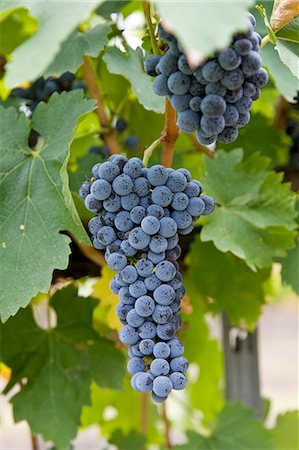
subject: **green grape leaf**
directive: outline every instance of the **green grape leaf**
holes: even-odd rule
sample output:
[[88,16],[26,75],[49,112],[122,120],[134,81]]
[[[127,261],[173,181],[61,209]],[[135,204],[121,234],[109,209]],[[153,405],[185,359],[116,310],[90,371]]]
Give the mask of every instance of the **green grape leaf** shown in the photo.
[[226,152],[239,147],[243,148],[245,157],[248,157],[258,151],[264,156],[270,157],[271,167],[286,165],[289,157],[289,148],[291,144],[291,139],[284,131],[280,130],[273,126],[273,115],[270,119],[259,113],[252,113],[250,123],[245,127],[240,129],[239,135],[236,141],[230,144],[223,146],[223,144],[217,143],[217,149],[222,147]]
[[282,28],[275,34],[277,38],[292,42],[299,43],[299,17],[297,17]]
[[130,0],[106,0],[97,8],[96,13],[101,16],[108,20],[110,19],[112,13],[116,13],[120,12],[123,7],[130,3]]
[[83,55],[87,55],[95,58],[104,48],[108,42],[108,35],[111,30],[110,23],[105,23],[98,26],[85,33],[75,32],[68,37],[67,40],[62,43],[61,48],[54,60],[47,69],[45,73],[45,77],[52,74],[61,75],[64,71],[69,71],[75,73],[82,63],[83,61]]
[[[299,78],[299,44],[297,43],[284,41],[282,40],[277,40],[277,44],[276,45],[279,56],[281,60],[289,69],[298,80]],[[299,33],[299,28],[298,30],[298,35]]]
[[124,373],[124,359],[121,351],[116,349],[112,342],[100,337],[92,327],[92,319],[93,311],[97,303],[95,299],[79,297],[74,286],[70,285],[56,293],[51,300],[50,305],[55,311],[57,316],[57,327],[46,330],[39,328],[35,322],[30,308],[23,309],[14,317],[1,326],[1,352],[0,359],[12,369],[12,379],[7,390],[15,383],[26,376],[28,382],[12,399],[15,421],[27,420],[34,435],[41,433],[46,440],[54,441],[57,450],[67,450],[71,439],[75,436],[79,422],[82,406],[90,403],[90,385],[92,380],[105,388],[120,389]]
[[299,294],[299,270],[298,266],[299,256],[299,238],[297,238],[296,243],[296,247],[288,251],[287,256],[279,261],[282,265],[282,281],[292,287],[295,293]]
[[[14,3],[27,8],[32,16],[38,20],[39,24],[37,31],[18,47],[14,51],[11,58],[6,67],[6,82],[9,88],[22,83],[25,81],[31,81],[42,75],[55,58],[59,50],[62,43],[72,34],[79,24],[88,18],[90,14],[101,2],[101,0],[96,0],[93,2],[74,2],[71,0],[60,2],[53,0],[34,2],[28,2],[23,0]],[[7,0],[3,5],[7,5]]]
[[[214,313],[220,313],[223,309],[226,310],[232,323],[237,324],[241,321],[246,323],[248,327],[252,329],[261,313],[261,309],[264,302],[264,294],[262,284],[270,277],[270,269],[265,269],[254,272],[241,260],[230,253],[223,253],[218,251],[212,243],[202,243],[199,234],[192,244],[187,260],[189,262],[187,274],[183,277],[189,292],[197,292],[204,300],[208,310]],[[222,280],[220,284],[218,280]]]
[[288,67],[285,66],[281,61],[277,51],[277,48],[270,44],[261,49],[261,54],[263,63],[268,69],[272,77],[277,88],[281,93],[288,101],[293,102],[299,88],[299,81],[293,74]]
[[[94,101],[85,99],[81,90],[60,94],[53,94],[47,104],[41,102],[34,113],[31,121],[22,114],[18,114],[13,108],[5,109],[0,107],[0,144],[3,149],[0,176],[1,221],[0,236],[1,270],[0,315],[3,321],[16,313],[20,307],[25,307],[38,292],[48,292],[54,269],[66,269],[68,262],[70,237],[60,233],[64,230],[70,230],[78,240],[88,244],[89,240],[79,218],[70,193],[66,168],[69,154],[69,147],[78,117],[94,108]],[[35,150],[30,149],[27,144],[30,129],[37,131],[43,138],[42,144]]]
[[123,76],[131,82],[132,89],[138,100],[145,109],[160,113],[164,113],[164,99],[158,96],[153,92],[151,84],[150,77],[146,75],[143,69],[143,57],[141,49],[134,50],[129,47],[127,55],[116,48],[111,47],[107,49],[103,58],[107,65],[109,72]]
[[278,415],[275,428],[270,431],[272,435],[276,450],[297,450],[299,446],[299,436],[298,432],[299,428],[299,411],[289,411],[285,413]]
[[146,440],[144,436],[138,432],[134,431],[130,431],[129,434],[125,435],[120,429],[116,429],[112,434],[109,440],[110,443],[116,446],[118,450],[143,450],[145,447]]
[[254,417],[253,411],[244,407],[243,405],[237,403],[235,404],[227,404],[220,413],[213,427],[210,435],[206,437],[194,432],[187,432],[188,439],[188,443],[175,446],[173,450],[246,450],[276,450],[272,442],[270,432],[264,428],[262,423]]
[[37,21],[29,15],[27,10],[23,8],[12,8],[5,12],[0,12],[0,55],[8,55],[13,52],[14,49],[22,43],[30,36],[36,31],[37,25]]
[[217,157],[212,160],[204,159],[206,172],[202,174],[202,180],[207,191],[216,201],[217,207],[202,230],[201,237],[203,241],[213,241],[216,247],[223,252],[229,251],[245,261],[252,268],[270,266],[275,256],[285,256],[286,250],[294,246],[294,241],[296,224],[295,219],[297,214],[295,208],[296,195],[291,192],[289,184],[282,184],[283,174],[268,171],[269,159],[261,156],[257,153],[243,161],[243,150],[238,149],[228,153],[221,151],[217,152]]
[[215,50],[223,48],[230,44],[232,34],[237,31],[248,28],[248,20],[246,16],[246,10],[253,5],[253,1],[249,0],[233,1],[219,1],[207,2],[202,0],[195,2],[174,2],[170,0],[155,0],[155,4],[160,16],[166,23],[181,42],[184,47],[188,50],[195,50],[203,56],[210,56]]

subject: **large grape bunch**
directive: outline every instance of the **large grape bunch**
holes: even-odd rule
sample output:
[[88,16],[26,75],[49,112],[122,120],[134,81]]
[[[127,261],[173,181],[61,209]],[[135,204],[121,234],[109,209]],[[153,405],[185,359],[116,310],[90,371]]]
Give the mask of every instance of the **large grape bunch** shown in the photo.
[[151,56],[145,61],[144,66],[146,73],[155,78],[153,85],[154,92],[158,95],[168,97],[173,107],[178,113],[177,122],[179,129],[187,133],[196,132],[197,141],[205,145],[211,144],[218,140],[225,144],[233,141],[237,138],[239,130],[249,122],[252,102],[260,97],[260,89],[268,82],[268,73],[261,67],[262,63],[259,53],[261,38],[255,30],[255,19],[252,14],[248,14],[248,31],[234,35],[230,47],[222,50],[194,69],[190,66],[181,46],[174,36],[166,32],[160,24],[158,28],[159,37],[168,44],[168,49],[163,56],[155,55]]
[[119,332],[119,341],[129,346],[128,353],[129,357],[128,370],[132,375],[131,382],[133,389],[139,392],[152,392],[153,399],[157,402],[164,402],[172,389],[182,390],[187,384],[185,373],[188,367],[188,361],[182,356],[184,349],[176,334],[180,327],[180,304],[185,292],[177,260],[180,256],[179,235],[185,235],[191,232],[195,221],[202,215],[209,215],[214,210],[214,202],[210,196],[202,194],[202,186],[200,182],[192,179],[190,172],[185,169],[174,170],[158,164],[146,169],[139,158],[127,158],[121,155],[112,155],[107,162],[96,164],[92,169],[92,178],[82,184],[79,192],[88,210],[96,214],[89,222],[88,226],[94,247],[100,250],[105,250],[105,258],[109,266],[117,272],[110,284],[110,289],[120,297],[115,311],[124,327]]

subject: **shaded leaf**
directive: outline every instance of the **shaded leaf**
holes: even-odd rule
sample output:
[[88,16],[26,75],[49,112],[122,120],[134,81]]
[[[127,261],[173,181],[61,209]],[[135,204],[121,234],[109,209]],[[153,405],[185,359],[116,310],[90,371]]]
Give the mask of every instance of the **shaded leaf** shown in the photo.
[[[16,313],[20,307],[25,307],[38,292],[47,292],[51,282],[53,269],[66,269],[68,262],[70,238],[59,232],[63,230],[70,230],[79,241],[89,242],[73,203],[69,188],[66,167],[69,154],[69,146],[78,117],[94,108],[94,101],[85,99],[81,91],[52,95],[48,103],[40,103],[33,115],[31,124],[24,114],[19,114],[13,109],[0,108],[1,146],[3,150],[0,175],[1,219],[1,243],[0,248],[2,263],[0,303],[0,313],[3,320]],[[36,150],[30,149],[27,144],[29,132],[31,127],[43,137],[43,144]]]
[[[298,43],[290,42],[279,40],[277,40],[277,45],[276,43],[278,53],[282,62],[288,67],[293,74],[293,75],[299,79],[299,45]],[[298,36],[299,34],[299,27],[298,29]]]
[[138,432],[134,431],[130,431],[127,435],[122,432],[122,430],[116,429],[112,434],[109,440],[110,444],[116,445],[118,450],[144,450],[146,440],[144,436]]
[[122,353],[114,347],[113,343],[100,337],[92,328],[92,314],[97,302],[90,298],[80,298],[72,285],[57,292],[51,300],[50,304],[54,309],[57,315],[57,327],[47,330],[42,330],[35,323],[30,308],[20,311],[15,317],[8,320],[1,328],[2,343],[1,348],[1,358],[12,370],[12,378],[9,388],[23,377],[27,377],[27,382],[23,389],[13,397],[14,416],[17,421],[27,420],[34,434],[41,433],[46,440],[52,440],[56,445],[57,450],[68,450],[71,439],[76,435],[82,406],[90,403],[90,384],[92,379],[105,388],[120,388],[124,372],[124,363]]

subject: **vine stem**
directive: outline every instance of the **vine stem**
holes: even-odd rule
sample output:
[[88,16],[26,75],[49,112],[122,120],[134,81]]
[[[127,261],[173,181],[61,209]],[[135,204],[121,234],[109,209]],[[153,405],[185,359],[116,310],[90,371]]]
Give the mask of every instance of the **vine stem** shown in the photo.
[[210,158],[212,159],[216,156],[215,152],[209,149],[204,145],[199,143],[194,135],[192,134],[193,135],[189,135],[189,137],[195,148],[199,150],[201,152],[205,154]]
[[[89,56],[84,56],[83,59],[84,60],[83,67],[84,76],[90,95],[96,100],[97,104],[97,112],[101,126],[102,127],[107,129],[110,126],[109,121],[102,103],[102,97],[99,85],[97,79],[95,71],[91,60]],[[103,137],[108,147],[110,154],[115,154],[120,153],[120,149],[116,138],[116,134],[114,130],[104,133]]]
[[152,48],[153,53],[159,55],[160,51],[156,38],[154,31],[154,29],[151,18],[151,5],[149,1],[147,0],[142,0],[142,3],[146,20],[150,37]]
[[267,33],[267,35],[263,37],[260,47],[261,48],[263,48],[266,44],[270,42],[270,37]]
[[176,113],[171,104],[168,98],[166,96],[165,111],[165,123],[164,128],[160,136],[162,143],[162,148],[161,163],[166,167],[171,167],[172,165],[176,141],[179,135],[178,128],[176,124]]
[[165,438],[166,440],[165,445],[167,450],[171,450],[172,448],[170,437],[170,424],[169,420],[167,416],[166,402],[165,402],[161,404],[162,410],[162,416],[164,424],[165,430]]
[[141,433],[145,435],[147,430],[147,420],[148,402],[148,394],[146,393],[142,393],[141,396],[141,423],[140,425]]
[[144,167],[147,167],[148,165],[149,160],[153,152],[161,143],[161,138],[159,138],[156,140],[144,151],[143,162]]

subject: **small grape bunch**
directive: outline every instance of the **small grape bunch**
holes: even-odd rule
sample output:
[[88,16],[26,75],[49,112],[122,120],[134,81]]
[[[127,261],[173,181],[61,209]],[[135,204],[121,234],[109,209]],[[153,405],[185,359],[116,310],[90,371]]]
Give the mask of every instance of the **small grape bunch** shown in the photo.
[[234,35],[230,46],[222,50],[195,68],[190,66],[181,46],[174,36],[166,32],[160,24],[158,28],[159,37],[168,44],[168,49],[163,56],[155,55],[149,57],[144,64],[145,73],[155,78],[153,85],[154,92],[158,95],[168,97],[173,107],[178,112],[177,123],[179,129],[187,133],[196,132],[197,139],[201,144],[208,145],[213,143],[217,140],[225,144],[232,142],[237,138],[240,129],[250,122],[250,113],[252,102],[260,97],[260,89],[268,82],[268,74],[263,68],[259,50],[261,42],[261,36],[254,31],[256,22],[254,16],[248,12],[248,30]]
[[181,252],[178,236],[189,234],[193,229],[195,221],[202,215],[209,215],[214,210],[214,201],[210,196],[202,194],[202,186],[199,181],[193,180],[189,171],[183,168],[176,170],[157,165],[145,169],[141,160],[137,158],[128,159],[121,155],[112,155],[107,162],[96,164],[92,169],[92,178],[81,185],[79,193],[84,200],[87,209],[96,214],[89,222],[88,226],[94,247],[100,250],[105,250],[105,258],[110,268],[117,272],[111,281],[110,288],[119,298],[116,313],[123,326],[119,334],[120,341],[129,346],[128,353],[129,359],[127,369],[132,376],[131,385],[137,392],[151,392],[155,402],[164,402],[173,389],[182,390],[187,384],[185,373],[188,368],[188,362],[183,356],[184,347],[176,335],[181,325],[180,314],[181,301],[185,293],[178,262]]

